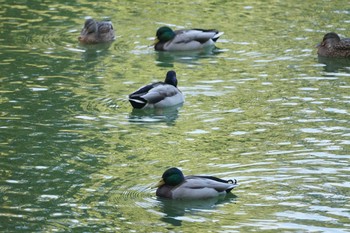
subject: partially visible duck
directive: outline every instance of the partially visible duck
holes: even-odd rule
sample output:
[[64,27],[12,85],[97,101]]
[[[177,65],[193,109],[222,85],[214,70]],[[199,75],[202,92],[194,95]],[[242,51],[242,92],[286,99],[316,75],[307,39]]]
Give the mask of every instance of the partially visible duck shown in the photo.
[[181,170],[177,168],[173,167],[173,168],[168,169],[163,173],[161,181],[157,184],[158,188],[156,192],[156,196],[172,199],[201,199],[212,198],[216,197],[220,195],[225,195],[238,185],[236,180],[224,180],[216,177],[210,176],[184,176]]
[[350,57],[350,38],[346,38],[342,39],[341,40],[337,33],[331,32],[324,35],[323,40],[317,47],[318,47],[318,55],[324,57],[328,57],[341,58]]
[[138,109],[153,108],[163,108],[178,105],[184,102],[184,97],[181,91],[177,87],[176,71],[168,71],[164,82],[158,82],[149,84],[140,88],[136,91],[129,95],[129,101],[133,107]]
[[109,21],[104,21],[98,22],[91,18],[86,20],[84,26],[78,39],[81,43],[90,44],[102,43],[107,42],[113,41],[115,38],[115,34],[112,23]]
[[214,46],[214,44],[217,40],[223,33],[218,31],[219,30],[211,29],[207,30],[203,29],[176,30],[174,32],[170,27],[165,26],[158,28],[156,35],[156,41],[154,46],[155,50],[160,51],[181,51],[198,50]]

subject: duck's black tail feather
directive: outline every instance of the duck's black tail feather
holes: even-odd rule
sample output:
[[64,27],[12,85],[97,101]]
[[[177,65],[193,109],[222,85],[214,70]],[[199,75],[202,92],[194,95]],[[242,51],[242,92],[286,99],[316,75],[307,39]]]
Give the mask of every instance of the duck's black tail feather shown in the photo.
[[131,103],[132,107],[138,109],[142,109],[147,103],[147,101],[140,97],[136,97],[136,96],[134,97],[129,97],[129,102]]

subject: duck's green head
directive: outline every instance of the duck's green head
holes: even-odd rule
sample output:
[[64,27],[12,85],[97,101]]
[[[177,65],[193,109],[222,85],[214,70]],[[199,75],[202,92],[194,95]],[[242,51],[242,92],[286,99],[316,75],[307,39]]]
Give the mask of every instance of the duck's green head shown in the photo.
[[165,79],[165,83],[172,85],[176,87],[177,87],[177,83],[176,72],[171,70],[172,71],[168,71]]
[[172,186],[175,186],[181,184],[184,180],[185,179],[183,174],[182,171],[177,168],[173,167],[173,168],[168,169],[164,172],[162,176],[162,180],[159,182],[158,187],[164,184]]
[[175,36],[176,35],[174,31],[170,28],[166,26],[162,26],[164,27],[160,27],[157,31],[156,36],[158,40],[162,42],[166,42],[172,40]]

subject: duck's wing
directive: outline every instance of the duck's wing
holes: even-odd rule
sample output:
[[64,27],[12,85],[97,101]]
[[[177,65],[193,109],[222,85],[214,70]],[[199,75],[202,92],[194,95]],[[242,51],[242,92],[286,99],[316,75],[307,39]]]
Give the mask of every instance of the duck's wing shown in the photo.
[[176,35],[177,36],[173,39],[173,43],[187,43],[193,41],[197,41],[201,43],[202,44],[206,42],[211,39],[215,42],[223,33],[216,30],[193,29],[189,30],[179,30],[175,31]]
[[216,197],[222,194],[225,194],[237,186],[237,184],[227,183],[228,181],[223,182],[219,179],[214,177],[198,176],[186,176],[184,182],[178,186],[173,188],[171,192],[172,198],[177,199],[200,199],[211,198]]
[[209,37],[215,42],[220,36],[224,34],[224,32],[219,32],[218,30],[214,29],[207,29],[209,30],[203,29],[193,29],[191,30],[199,31],[196,36],[197,36],[197,40],[203,40]]
[[149,90],[147,94],[143,95],[142,98],[146,99],[149,104],[155,104],[165,99],[166,98],[174,96],[179,92],[177,88],[172,85],[171,85],[163,83],[156,85],[155,87]]
[[142,87],[137,90],[129,95],[129,101],[132,105],[134,108],[138,108],[138,109],[142,108],[147,104],[147,100],[144,97],[151,89],[158,85],[158,83],[153,83]]
[[159,83],[152,83],[141,87],[137,90],[129,95],[129,99],[130,98],[141,96],[147,93]]
[[340,50],[350,50],[350,38],[345,38],[343,39],[338,43],[333,47]]
[[184,187],[185,187],[193,189],[210,188],[215,190],[218,192],[228,192],[238,185],[236,181],[229,180],[229,181],[210,176],[187,176],[186,178],[186,182],[184,183]]

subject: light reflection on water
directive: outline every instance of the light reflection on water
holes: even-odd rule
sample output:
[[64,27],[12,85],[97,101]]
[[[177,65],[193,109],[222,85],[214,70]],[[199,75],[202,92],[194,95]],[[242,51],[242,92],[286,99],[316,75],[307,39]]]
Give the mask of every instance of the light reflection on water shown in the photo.
[[[303,2],[284,2],[271,4],[262,2],[227,2],[221,5],[216,2],[198,2],[178,4],[121,1],[101,2],[98,8],[84,1],[73,1],[65,4],[48,2],[27,4],[3,2],[1,13],[3,26],[0,35],[0,80],[1,84],[0,109],[1,132],[0,157],[2,177],[0,181],[1,198],[0,227],[1,231],[78,231],[91,232],[140,231],[159,232],[168,230],[179,231],[210,231],[243,232],[267,230],[272,232],[291,231],[343,232],[349,230],[349,120],[349,59],[318,59],[314,47],[328,30],[343,31],[348,23],[343,1],[334,1],[330,4]],[[179,166],[189,174],[204,174],[237,179],[239,186],[233,190],[233,194],[220,200],[187,202],[156,199],[153,186],[168,166]],[[156,29],[164,23],[176,28],[198,27],[217,28],[225,33],[217,42],[217,49],[203,52],[180,53],[154,52],[151,46]],[[143,111],[132,110],[126,96],[134,90],[136,84],[162,79],[169,66],[178,73],[179,86],[187,98],[183,106],[165,110]],[[109,17],[117,29],[117,40],[110,44],[87,46],[77,44],[77,37],[87,15],[98,19]],[[323,22],[326,13],[331,22]],[[161,19],[158,12],[163,12]]]

